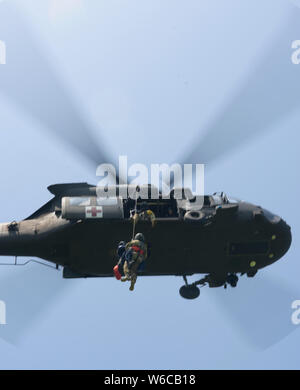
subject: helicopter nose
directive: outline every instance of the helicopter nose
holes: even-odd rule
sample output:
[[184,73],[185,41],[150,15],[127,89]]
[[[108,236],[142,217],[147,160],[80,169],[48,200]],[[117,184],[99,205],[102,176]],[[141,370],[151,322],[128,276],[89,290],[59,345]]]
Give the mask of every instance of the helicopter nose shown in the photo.
[[270,260],[274,260],[274,261],[278,260],[286,254],[290,248],[292,241],[292,237],[291,228],[282,218],[277,224],[276,229],[274,229],[274,232],[272,236],[271,249],[269,257],[270,257]]
[[271,264],[278,260],[285,255],[288,251],[290,247],[292,242],[292,238],[291,227],[280,217],[265,209],[259,208],[254,211],[255,218],[258,222],[263,224],[265,226],[265,230],[270,238],[270,245],[267,257],[267,265]]

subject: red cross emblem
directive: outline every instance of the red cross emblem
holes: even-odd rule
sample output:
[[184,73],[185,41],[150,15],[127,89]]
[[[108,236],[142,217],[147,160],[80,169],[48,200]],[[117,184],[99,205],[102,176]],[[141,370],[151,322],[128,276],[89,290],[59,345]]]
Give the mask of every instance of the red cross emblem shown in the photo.
[[90,207],[86,207],[86,218],[103,218],[103,208],[100,206],[94,206]]

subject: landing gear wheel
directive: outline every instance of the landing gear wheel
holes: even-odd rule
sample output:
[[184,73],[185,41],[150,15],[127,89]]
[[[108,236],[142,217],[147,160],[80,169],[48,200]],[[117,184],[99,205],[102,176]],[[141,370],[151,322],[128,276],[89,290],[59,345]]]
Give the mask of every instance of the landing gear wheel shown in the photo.
[[237,275],[233,274],[229,274],[227,277],[227,283],[230,284],[231,287],[235,288],[237,285],[239,279]]
[[193,285],[185,285],[180,288],[179,292],[181,296],[182,297],[190,300],[198,298],[200,294],[200,290],[197,286]]

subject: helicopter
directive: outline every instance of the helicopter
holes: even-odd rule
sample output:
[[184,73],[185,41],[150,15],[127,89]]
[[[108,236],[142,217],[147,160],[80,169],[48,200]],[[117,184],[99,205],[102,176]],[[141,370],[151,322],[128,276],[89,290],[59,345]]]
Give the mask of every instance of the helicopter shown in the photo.
[[[185,283],[180,289],[180,295],[187,299],[195,299],[201,294],[198,285],[213,287],[227,286],[236,287],[238,282],[238,274],[254,277],[258,270],[270,265],[281,258],[288,250],[291,244],[291,228],[283,219],[261,207],[253,204],[228,197],[225,193],[216,193],[212,195],[205,195],[201,200],[190,191],[181,191],[184,195],[180,200],[174,196],[176,189],[172,190],[169,197],[164,197],[160,191],[157,199],[143,199],[137,196],[135,200],[130,198],[123,199],[120,195],[120,186],[116,186],[116,196],[97,197],[97,187],[85,183],[54,184],[47,188],[55,197],[25,220],[0,225],[0,255],[9,256],[32,256],[42,258],[63,268],[63,278],[112,277],[116,258],[115,248],[117,242],[125,238],[129,241],[132,228],[132,210],[142,208],[151,210],[155,217],[155,227],[144,221],[138,221],[136,228],[144,234],[151,246],[151,256],[142,275],[149,276],[174,275],[183,276]],[[190,285],[187,280],[187,275],[206,274],[202,279]],[[145,190],[154,191],[149,184]],[[144,190],[141,185],[136,192]]]
[[[74,97],[65,81],[49,61],[35,35],[34,31],[26,19],[11,2],[6,2],[1,5],[1,20],[0,33],[9,48],[9,63],[1,68],[1,76],[0,80],[1,92],[11,103],[35,121],[41,130],[51,132],[58,144],[62,144],[76,152],[76,157],[81,156],[94,169],[100,162],[112,160],[104,147],[99,147],[99,138],[95,138],[93,126]],[[193,142],[193,148],[182,156],[181,161],[187,163],[201,160],[210,168],[221,159],[239,150],[246,144],[273,130],[278,122],[287,117],[299,106],[300,100],[297,83],[298,69],[289,61],[283,62],[288,56],[286,43],[294,39],[299,29],[297,13],[291,11],[279,32],[255,67],[251,68],[243,83],[238,87],[235,93],[206,125],[204,131]],[[222,299],[220,307],[230,311],[254,343],[264,347],[272,345],[295,329],[286,320],[291,301],[298,295],[281,279],[274,282],[271,271],[269,276],[261,272],[257,278],[239,284],[240,294],[218,296],[218,303]],[[14,327],[10,326],[12,341],[24,331],[24,323],[28,328],[39,313],[46,309],[52,300],[65,290],[67,283],[48,272],[30,267],[19,267],[19,273],[15,272],[1,281],[1,298],[5,298],[12,308],[15,316]],[[19,223],[19,229],[27,226],[30,235],[37,228],[40,232],[32,243],[36,249],[38,240],[46,238],[42,228],[47,216],[56,221],[52,209],[58,206],[63,196],[80,196],[93,186],[78,184],[70,186],[60,186],[56,198],[26,220]],[[261,213],[261,217],[255,217],[255,221],[266,229],[265,234],[272,245],[282,245],[283,254],[284,243],[278,234],[272,234],[275,229],[286,231],[283,219],[274,224],[267,221],[268,212],[252,204]],[[92,225],[108,222],[103,219],[102,221],[64,222],[51,232],[52,238],[60,236],[62,240],[73,230],[83,234],[82,226],[86,223]],[[26,236],[22,245],[18,240],[18,248],[13,247],[12,240],[17,239],[18,232],[11,231],[6,248],[0,248],[5,253],[30,253],[25,246]],[[187,229],[193,230],[197,239],[196,230],[209,232],[213,225],[199,226],[202,224],[178,220]],[[252,207],[241,201],[237,213],[231,219],[237,221],[244,207]],[[122,220],[121,223],[128,225],[122,238],[130,237],[130,220]],[[29,301],[31,306],[30,314],[18,310],[21,305],[25,306]],[[203,211],[217,213],[216,206],[204,206]],[[3,238],[8,239],[8,224],[2,224],[0,229],[5,231]],[[148,223],[143,227],[150,230],[152,235],[158,234],[159,224],[152,231]],[[156,259],[151,255],[147,267],[154,267]],[[24,286],[21,295],[10,286]],[[268,307],[268,315],[261,315],[260,307]],[[58,256],[52,253],[49,240],[49,256],[56,260]],[[156,251],[154,239],[146,237],[152,244],[152,251]],[[264,257],[268,266],[273,263],[266,253]],[[221,219],[217,220],[215,215],[215,227],[221,228]],[[57,246],[57,250],[63,255],[63,246]],[[274,262],[279,259],[279,251],[275,253]],[[96,130],[101,139],[101,125]],[[27,288],[28,284],[36,287],[33,291]],[[105,261],[112,263],[112,254]],[[243,307],[251,307],[251,311],[245,311]],[[287,227],[287,243],[290,232]],[[192,286],[189,292],[197,291]],[[98,264],[102,260],[98,253]],[[187,272],[180,276],[189,277]],[[239,257],[231,257],[234,261]],[[18,44],[25,41],[26,45]],[[91,241],[93,248],[96,243]],[[278,238],[272,240],[273,235]],[[162,238],[168,233],[164,232]],[[216,294],[223,293],[219,290]]]
[[[152,246],[151,255],[144,276],[172,275],[183,276],[185,284],[180,288],[180,293],[184,298],[193,299],[199,296],[199,286],[219,287],[228,285],[235,287],[238,281],[238,274],[254,277],[258,270],[270,265],[284,256],[291,244],[291,229],[284,220],[261,207],[247,202],[232,199],[224,194],[204,195],[203,207],[196,208],[198,198],[192,196],[178,200],[172,195],[173,187],[168,200],[161,195],[157,200],[146,200],[147,206],[156,214],[156,224],[154,229],[150,224],[139,222],[137,228]],[[132,222],[129,215],[134,204],[119,196],[102,200],[97,197],[97,187],[86,183],[50,185],[49,190],[55,197],[25,220],[0,225],[0,256],[35,256],[63,267],[64,278],[99,277],[111,277],[116,260],[115,250],[118,241],[131,239]],[[95,138],[93,132],[63,84],[46,60],[36,46],[33,34],[16,11],[7,4],[5,12],[18,24],[14,34],[8,34],[10,25],[0,27],[7,33],[9,46],[14,47],[25,38],[28,43],[22,52],[12,52],[11,63],[18,64],[19,55],[27,59],[32,69],[38,68],[38,72],[34,72],[34,81],[23,77],[23,66],[15,68],[5,67],[0,82],[2,90],[15,103],[31,114],[51,132],[86,158],[94,167],[105,161],[111,160]],[[202,138],[182,160],[187,163],[201,160],[209,165],[221,156],[229,153],[252,137],[265,131],[275,121],[275,116],[248,114],[248,101],[254,92],[267,89],[269,73],[264,71],[265,64],[269,64],[268,54],[261,67],[260,83],[256,72],[254,82],[249,81],[247,88],[241,92],[243,99],[237,98],[232,103],[234,110],[227,109],[216,118]],[[187,276],[204,273],[204,278],[190,285],[187,281]],[[236,120],[234,113],[237,108],[247,116],[233,126]],[[273,113],[281,112],[282,99],[274,101]],[[49,105],[48,96],[55,96],[55,104]],[[288,109],[297,102],[289,98]],[[258,118],[255,127],[251,118]],[[296,88],[292,82],[288,90]],[[15,88],[16,79],[20,85]],[[137,207],[143,200],[137,200]]]

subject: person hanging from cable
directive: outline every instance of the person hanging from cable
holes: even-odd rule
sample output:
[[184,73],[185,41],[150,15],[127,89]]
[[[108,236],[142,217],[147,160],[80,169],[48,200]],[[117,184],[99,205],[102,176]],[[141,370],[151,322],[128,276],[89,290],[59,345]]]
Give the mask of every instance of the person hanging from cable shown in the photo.
[[[117,253],[119,258],[119,262],[114,268],[114,273],[116,278],[124,282],[127,281],[131,281],[130,290],[133,292],[137,278],[137,274],[143,270],[145,265],[145,261],[149,254],[148,245],[146,244],[144,235],[141,233],[137,233],[135,236],[135,231],[136,225],[138,221],[138,214],[137,207],[138,200],[136,197],[135,204],[135,210],[131,212],[131,217],[133,221],[133,238],[130,242],[125,245],[124,241],[121,241],[118,246]],[[142,208],[143,211],[147,210],[144,204]],[[123,278],[121,275],[122,271],[124,274]]]
[[[144,271],[145,267],[145,260],[150,257],[151,246],[148,242],[146,245],[144,235],[139,232],[133,240],[126,244],[125,241],[121,241],[118,245],[117,251],[118,261],[117,265],[113,269],[114,274],[117,280],[127,281],[131,280],[133,286],[131,290],[133,290],[136,282],[137,277],[137,273]],[[141,248],[140,256],[136,256],[137,248]],[[125,276],[122,279],[122,274]]]
[[121,279],[122,282],[130,281],[131,283],[130,287],[130,291],[133,291],[136,283],[137,277],[138,272],[142,271],[145,265],[145,262],[148,257],[148,248],[145,239],[144,235],[141,233],[137,233],[132,241],[126,244],[125,248],[124,263],[123,267],[124,275]]
[[117,264],[113,269],[114,274],[117,280],[119,280],[121,279],[124,266],[125,259],[126,253],[126,243],[125,241],[121,241],[118,245],[117,252],[118,259],[119,259]]

